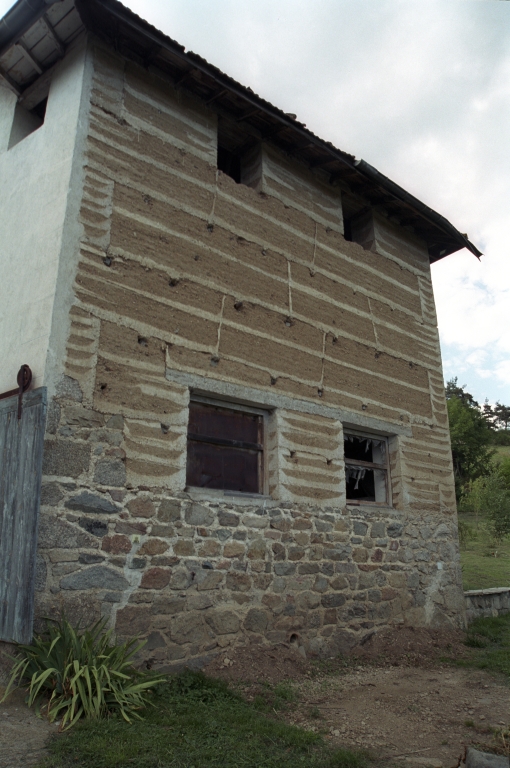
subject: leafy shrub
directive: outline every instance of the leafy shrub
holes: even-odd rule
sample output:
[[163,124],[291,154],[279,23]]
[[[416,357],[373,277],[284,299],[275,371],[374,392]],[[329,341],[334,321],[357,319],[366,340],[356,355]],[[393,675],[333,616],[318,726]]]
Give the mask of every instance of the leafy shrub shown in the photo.
[[61,717],[60,731],[70,728],[81,718],[96,719],[119,714],[128,722],[133,718],[141,719],[138,712],[149,704],[150,689],[163,680],[136,670],[132,664],[133,657],[145,644],[134,639],[118,645],[112,642],[112,630],[105,631],[106,620],[97,622],[88,630],[83,631],[75,630],[63,616],[60,621],[47,621],[45,632],[34,638],[32,645],[18,645],[19,655],[15,662],[11,677],[2,702],[16,685],[28,685],[27,702],[29,706],[35,705],[38,714],[46,714],[51,723]]

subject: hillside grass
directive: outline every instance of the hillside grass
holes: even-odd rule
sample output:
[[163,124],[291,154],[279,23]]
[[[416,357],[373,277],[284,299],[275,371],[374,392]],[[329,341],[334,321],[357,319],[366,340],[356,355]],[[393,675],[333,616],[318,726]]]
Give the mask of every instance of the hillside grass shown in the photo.
[[468,627],[465,644],[473,650],[468,658],[456,660],[456,665],[482,669],[494,674],[502,674],[510,685],[510,614],[501,616],[475,619]]
[[506,538],[503,543],[496,545],[485,528],[483,518],[476,519],[475,515],[459,514],[459,522],[468,524],[473,534],[473,538],[469,538],[461,547],[460,554],[463,578],[463,586],[465,590],[484,589],[496,587],[510,587],[510,537]]

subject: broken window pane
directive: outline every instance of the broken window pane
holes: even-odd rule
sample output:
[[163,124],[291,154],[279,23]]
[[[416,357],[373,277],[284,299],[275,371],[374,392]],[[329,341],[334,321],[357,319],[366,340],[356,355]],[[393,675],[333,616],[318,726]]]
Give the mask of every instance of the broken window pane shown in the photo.
[[345,434],[344,443],[344,449],[346,480],[346,494],[348,502],[355,503],[388,503],[389,496],[388,491],[388,481],[387,448],[386,439],[361,435]]

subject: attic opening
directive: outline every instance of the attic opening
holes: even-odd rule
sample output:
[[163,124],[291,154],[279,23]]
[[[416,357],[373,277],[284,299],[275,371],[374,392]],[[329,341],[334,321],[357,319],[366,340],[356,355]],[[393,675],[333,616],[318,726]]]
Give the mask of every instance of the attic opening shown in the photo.
[[18,102],[15,108],[8,146],[9,150],[43,125],[45,119],[48,97],[42,99],[33,107],[30,110]]
[[239,184],[256,187],[261,175],[260,167],[261,161],[258,140],[245,130],[244,126],[220,116],[218,122],[217,168]]

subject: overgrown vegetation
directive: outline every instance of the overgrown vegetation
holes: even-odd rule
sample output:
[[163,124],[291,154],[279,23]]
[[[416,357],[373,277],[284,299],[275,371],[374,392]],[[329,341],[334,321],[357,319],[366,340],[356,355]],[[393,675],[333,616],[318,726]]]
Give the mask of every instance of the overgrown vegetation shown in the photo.
[[61,731],[71,728],[82,718],[97,720],[111,716],[120,716],[128,723],[134,718],[141,719],[140,711],[148,705],[151,688],[161,680],[135,669],[132,664],[133,658],[144,644],[134,639],[118,645],[113,642],[111,630],[105,632],[105,622],[101,620],[85,631],[75,630],[64,617],[59,621],[48,621],[44,632],[34,638],[32,645],[18,645],[18,654],[9,683],[3,698],[5,699],[16,685],[28,687],[27,704],[35,707],[38,713],[47,716],[51,723],[59,719]]
[[[153,768],[260,768],[295,768],[300,765],[309,768],[364,768],[366,761],[363,754],[341,749],[332,749],[319,734],[288,725],[264,714],[253,703],[249,703],[220,681],[207,678],[203,674],[187,670],[158,687],[154,697],[155,706],[148,711],[146,719],[128,724],[119,719],[111,719],[93,723],[84,721],[62,738],[55,739],[50,745],[50,756],[44,764],[44,768],[67,768],[78,765],[82,768]],[[289,702],[289,686],[283,686],[277,695],[280,700]]]

